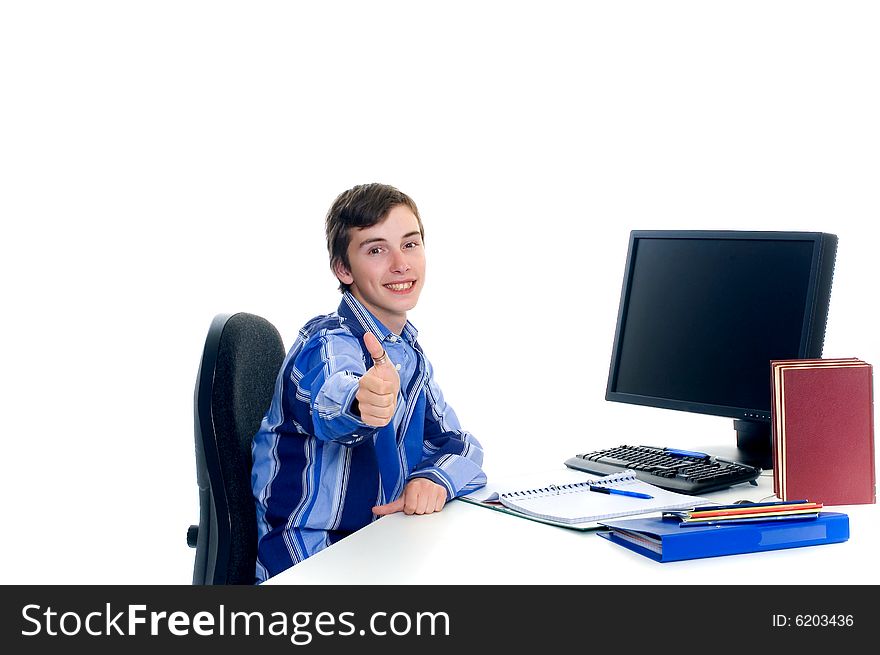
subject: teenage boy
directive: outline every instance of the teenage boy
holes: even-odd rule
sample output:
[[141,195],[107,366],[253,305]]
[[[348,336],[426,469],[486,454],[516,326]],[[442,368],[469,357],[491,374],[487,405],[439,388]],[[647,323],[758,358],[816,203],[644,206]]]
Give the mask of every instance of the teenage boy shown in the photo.
[[448,500],[483,486],[487,479],[481,468],[483,454],[479,442],[462,428],[434,380],[433,369],[416,340],[417,331],[407,319],[407,312],[415,307],[425,281],[424,231],[416,205],[408,196],[387,184],[359,185],[339,195],[326,215],[326,234],[331,266],[344,296],[336,312],[311,319],[301,330],[279,373],[272,403],[253,442],[252,488],[256,499],[259,545],[256,578],[259,583],[317,552],[381,516],[400,511],[409,514],[428,514],[441,510]]

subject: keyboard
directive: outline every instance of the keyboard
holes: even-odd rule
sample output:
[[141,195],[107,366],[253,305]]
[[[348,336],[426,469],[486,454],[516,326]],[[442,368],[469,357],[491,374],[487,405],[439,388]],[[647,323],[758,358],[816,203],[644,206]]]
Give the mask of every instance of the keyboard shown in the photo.
[[658,487],[677,492],[694,495],[725,488],[736,484],[748,482],[756,485],[755,479],[760,475],[762,469],[741,463],[725,460],[704,453],[668,448],[624,445],[577,455],[565,461],[567,467],[597,474],[607,475],[631,468],[638,479]]

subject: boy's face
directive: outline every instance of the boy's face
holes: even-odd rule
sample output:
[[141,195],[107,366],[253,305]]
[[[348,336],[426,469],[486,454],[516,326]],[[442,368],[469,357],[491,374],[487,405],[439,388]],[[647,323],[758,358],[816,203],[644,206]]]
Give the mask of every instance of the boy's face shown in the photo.
[[347,252],[350,268],[339,262],[334,269],[339,281],[349,285],[351,293],[389,329],[399,334],[407,320],[405,313],[416,306],[425,278],[426,261],[418,220],[410,209],[404,205],[395,205],[385,219],[370,227],[352,229]]

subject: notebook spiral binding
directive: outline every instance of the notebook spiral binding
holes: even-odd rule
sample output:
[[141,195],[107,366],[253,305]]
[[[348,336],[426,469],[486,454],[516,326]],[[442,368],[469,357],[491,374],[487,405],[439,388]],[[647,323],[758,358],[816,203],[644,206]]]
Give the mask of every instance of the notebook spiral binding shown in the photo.
[[552,484],[545,487],[506,493],[501,494],[501,497],[512,498],[521,498],[544,495],[556,495],[568,492],[574,492],[589,486],[608,486],[623,482],[632,481],[636,480],[635,472],[628,469],[600,479],[593,479],[580,482],[566,484],[557,486]]

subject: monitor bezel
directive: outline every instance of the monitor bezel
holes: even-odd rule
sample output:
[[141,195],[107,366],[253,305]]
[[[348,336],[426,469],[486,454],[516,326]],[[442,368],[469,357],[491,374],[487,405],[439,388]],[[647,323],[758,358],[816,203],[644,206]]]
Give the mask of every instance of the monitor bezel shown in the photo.
[[824,327],[819,339],[813,339],[818,303],[817,292],[821,270],[822,244],[825,234],[820,232],[746,231],[633,230],[630,235],[613,344],[605,399],[610,401],[753,421],[770,422],[770,412],[765,409],[703,403],[689,400],[631,394],[616,390],[622,331],[625,324],[632,281],[632,273],[639,242],[648,239],[705,239],[784,241],[806,241],[812,243],[812,253],[807,296],[807,306],[801,331],[801,336],[797,358],[808,358],[821,357],[824,337]]

